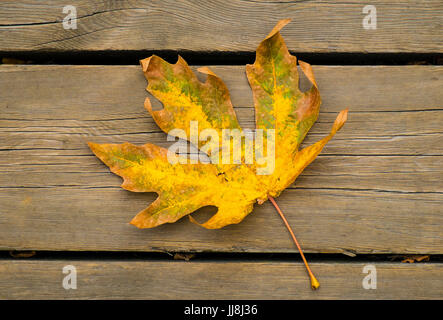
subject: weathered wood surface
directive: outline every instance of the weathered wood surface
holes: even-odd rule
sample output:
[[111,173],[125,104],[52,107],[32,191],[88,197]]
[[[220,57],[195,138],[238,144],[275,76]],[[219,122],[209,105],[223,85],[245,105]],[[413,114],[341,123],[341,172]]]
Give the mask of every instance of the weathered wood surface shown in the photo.
[[[46,50],[68,51],[125,50],[180,50],[205,51],[253,51],[278,20],[291,17],[294,21],[284,29],[283,34],[290,49],[299,52],[418,52],[422,53],[443,52],[443,34],[440,29],[443,17],[443,3],[439,0],[400,0],[392,1],[374,0],[369,3],[357,1],[261,1],[227,0],[209,1],[174,1],[170,0],[146,1],[139,0],[127,1],[76,1],[72,3],[77,9],[77,29],[64,30],[62,23],[67,14],[62,11],[67,1],[54,0],[50,1],[29,0],[25,1],[0,1],[0,51],[23,51]],[[362,23],[365,15],[362,11],[367,4],[374,5],[377,11],[377,30],[365,30]]]
[[[373,263],[377,271],[377,289],[363,289],[362,280],[368,274],[362,273],[366,263],[312,263],[312,267],[318,276],[321,286],[319,291],[311,291],[303,264],[291,262],[223,262],[135,261],[84,261],[59,260],[9,261],[0,261],[0,299],[191,299],[227,299],[231,300],[240,299],[441,299],[443,295],[443,265],[439,263],[402,264],[398,263]],[[63,278],[67,275],[61,272],[65,265],[73,265],[77,271],[77,289],[65,290],[62,285]]]
[[[86,142],[131,142],[137,144],[149,142],[165,145],[166,138],[143,108],[146,82],[138,66],[1,66],[0,71],[1,98],[0,103],[0,249],[70,250],[199,251],[256,252],[292,252],[296,251],[279,217],[268,203],[256,207],[253,213],[240,224],[215,231],[203,229],[183,219],[178,223],[148,230],[139,230],[127,223],[135,214],[154,200],[156,194],[135,194],[119,188],[120,178],[112,174],[87,148]],[[328,144],[323,153],[278,200],[307,252],[404,253],[442,253],[443,158],[442,133],[443,115],[442,66],[376,67],[342,67],[314,66],[323,99],[322,112],[306,141],[311,144],[328,132],[338,111],[345,107],[350,107],[349,119],[342,131]],[[246,127],[253,127],[252,96],[242,67],[212,67],[226,82],[241,123]],[[201,221],[215,210],[205,209],[194,217]]]

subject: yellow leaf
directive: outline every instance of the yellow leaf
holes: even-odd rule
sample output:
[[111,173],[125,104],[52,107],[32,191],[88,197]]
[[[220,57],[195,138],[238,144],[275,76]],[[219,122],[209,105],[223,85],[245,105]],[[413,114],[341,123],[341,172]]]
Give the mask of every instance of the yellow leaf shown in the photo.
[[[240,222],[252,211],[255,202],[262,203],[271,197],[276,197],[295,180],[305,167],[315,159],[325,145],[347,120],[347,109],[340,112],[329,135],[313,145],[299,150],[300,145],[307,133],[318,117],[321,99],[311,66],[298,60],[299,67],[313,85],[307,92],[300,91],[297,58],[290,54],[279,31],[290,20],[281,20],[260,44],[257,50],[255,63],[246,67],[247,76],[253,92],[256,115],[256,128],[263,131],[263,150],[254,149],[255,156],[252,163],[247,161],[245,145],[236,143],[224,134],[224,130],[234,129],[241,135],[245,134],[238,123],[227,88],[221,79],[205,66],[198,70],[208,76],[205,82],[200,82],[185,61],[180,56],[176,64],[170,64],[155,55],[140,61],[148,84],[147,90],[163,103],[163,110],[153,111],[148,97],[145,102],[145,107],[164,132],[183,138],[181,131],[187,139],[209,155],[218,154],[213,160],[219,160],[223,151],[237,149],[241,151],[240,161],[234,162],[231,154],[229,163],[187,163],[187,159],[179,158],[178,162],[172,162],[168,157],[168,150],[151,144],[136,146],[129,143],[119,144],[101,144],[89,143],[91,150],[116,174],[124,179],[122,188],[135,192],[156,192],[159,196],[151,205],[136,215],[131,223],[140,228],[150,228],[166,223],[172,223],[204,206],[217,206],[218,212],[201,226],[212,230]],[[215,132],[217,143],[208,149],[209,140],[191,138],[193,133],[199,136],[208,130]]]

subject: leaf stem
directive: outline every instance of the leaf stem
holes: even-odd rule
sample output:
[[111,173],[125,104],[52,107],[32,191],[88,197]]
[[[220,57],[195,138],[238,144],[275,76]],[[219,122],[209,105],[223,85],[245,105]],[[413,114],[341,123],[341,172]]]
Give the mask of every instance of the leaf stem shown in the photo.
[[280,216],[284,222],[296,245],[299,251],[305,265],[311,281],[311,288],[314,290],[318,289],[320,285],[319,283],[313,274],[304,255],[300,245],[299,244],[290,226],[283,213],[275,201],[273,197],[269,196],[268,197],[269,199],[276,209]]

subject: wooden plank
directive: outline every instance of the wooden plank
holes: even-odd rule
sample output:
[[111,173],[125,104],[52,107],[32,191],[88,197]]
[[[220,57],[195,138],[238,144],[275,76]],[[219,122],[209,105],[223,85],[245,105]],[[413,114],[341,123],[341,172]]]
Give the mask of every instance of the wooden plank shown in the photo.
[[[441,178],[443,163],[443,156],[348,156],[320,155],[313,164],[308,167],[292,187],[303,188],[371,190],[382,192],[406,193],[423,192],[434,193],[443,191],[443,182]],[[121,180],[117,177],[109,174],[109,170],[91,155],[89,150],[84,148],[78,156],[61,153],[53,150],[49,151],[30,150],[13,152],[5,151],[0,152],[3,156],[0,160],[0,180],[3,188],[24,188],[41,187],[44,180],[47,188],[52,188],[64,186],[75,188],[89,187],[100,188],[108,188],[118,186]]]
[[[102,66],[32,65],[0,65],[0,82],[2,90],[2,99],[0,103],[3,113],[7,105],[19,104],[29,112],[37,104],[43,107],[38,112],[37,119],[44,117],[65,120],[69,117],[65,114],[63,118],[53,112],[60,112],[61,104],[67,108],[75,108],[75,117],[81,116],[88,120],[97,120],[96,116],[99,115],[101,120],[109,120],[121,117],[121,112],[130,112],[133,117],[144,115],[143,102],[148,93],[144,90],[147,84],[140,66]],[[349,106],[353,112],[378,112],[434,110],[440,108],[443,95],[440,90],[443,77],[443,66],[420,66],[312,66],[321,92],[323,111],[338,112],[343,108]],[[252,94],[245,74],[245,66],[210,66],[223,80],[229,89],[234,106],[241,108],[253,107]],[[301,80],[302,88],[308,89],[308,83],[302,75]],[[110,105],[119,105],[122,111],[111,109]],[[26,119],[35,119],[36,115],[29,113]],[[108,107],[108,112],[106,115],[100,107]],[[153,107],[161,105],[153,101]],[[48,94],[55,99],[48,100]],[[197,72],[200,79],[205,77]],[[7,110],[13,115],[14,110]],[[136,108],[130,110],[131,105]],[[139,58],[145,58],[144,54]],[[198,68],[192,67],[194,71]],[[17,95],[18,90],[21,94]]]
[[443,15],[443,3],[439,0],[423,0],[419,1],[405,0],[388,1],[378,0],[371,1],[377,12],[377,29],[367,31],[363,26],[365,4],[355,0],[331,1],[260,1],[225,0],[205,2],[164,0],[160,1],[102,1],[97,3],[84,0],[75,2],[77,13],[77,29],[64,30],[62,21],[68,14],[62,12],[67,3],[59,0],[47,1],[30,0],[26,1],[1,1],[0,6],[0,47],[2,51],[23,51],[46,50],[68,51],[127,50],[181,50],[204,51],[254,51],[259,43],[269,32],[278,20],[291,17],[294,21],[284,29],[283,34],[291,50],[299,52],[414,52],[424,53],[442,52],[443,40],[440,26]]
[[[377,278],[377,289],[363,289],[362,282],[367,273],[363,273],[363,267],[369,263],[312,263],[312,267],[321,283],[319,291],[311,291],[303,264],[291,262],[229,262],[195,261],[191,262],[167,261],[118,261],[40,260],[22,261],[0,260],[0,299],[192,299],[364,299],[441,299],[443,295],[443,265],[439,263],[404,264],[398,263],[370,263],[376,268]],[[75,266],[77,273],[77,289],[64,290],[62,283],[64,276],[62,270],[65,265]]]
[[[149,141],[161,144],[166,142],[163,135],[142,106],[146,93],[144,89],[146,84],[139,67],[131,66],[120,67],[84,66],[63,67],[59,66],[3,66],[0,70],[0,86],[4,89],[0,109],[2,113],[2,124],[8,136],[5,148],[59,148],[63,143],[72,150],[82,148],[88,136],[100,136],[102,141],[130,141],[134,143],[143,143]],[[440,89],[443,72],[442,67],[413,66],[409,67],[315,67],[323,99],[322,115],[306,141],[312,143],[328,132],[337,112],[345,107],[350,107],[352,120],[336,139],[329,145],[327,151],[332,154],[359,155],[363,154],[406,155],[442,155],[441,134],[441,103],[443,95]],[[253,127],[254,119],[252,105],[252,95],[244,73],[244,67],[212,67],[226,81],[241,124],[247,128]],[[402,111],[395,114],[391,111]]]
[[[191,224],[187,220],[150,230],[139,230],[127,224],[131,218],[154,199],[154,194],[135,194],[119,189],[120,178],[113,175],[87,150],[86,141],[144,143],[148,141],[164,145],[166,140],[142,106],[145,96],[146,80],[137,66],[2,66],[0,70],[0,86],[2,93],[0,104],[0,138],[2,142],[0,153],[0,249],[68,250],[201,251],[292,252],[296,251],[279,218],[270,205],[256,206],[255,211],[242,224],[217,231],[208,231]],[[337,112],[345,106],[351,107],[349,121],[324,152],[278,200],[307,252],[406,253],[442,253],[441,213],[443,186],[443,162],[441,125],[443,121],[441,82],[443,68],[426,66],[393,67],[324,67],[314,66],[324,102],[320,119],[307,138],[307,144],[316,141],[328,131]],[[252,97],[242,67],[211,67],[218,74],[225,79],[241,122],[246,127],[253,127]],[[203,209],[196,217],[204,221],[214,209]]]
[[[154,229],[139,230],[128,223],[132,217],[155,199],[155,195],[131,193],[120,189],[117,180],[113,186],[98,188],[86,185],[80,188],[65,186],[48,187],[44,184],[35,188],[2,188],[0,203],[0,249],[70,250],[187,251],[256,252],[297,252],[280,219],[269,203],[257,206],[242,224],[229,226],[217,231],[207,230],[192,224],[185,218],[174,224],[163,225]],[[286,190],[279,198],[278,203],[293,226],[306,252],[335,253],[420,253],[437,254],[443,252],[441,237],[443,223],[441,214],[442,200],[441,193],[403,193],[338,189],[320,189]],[[211,208],[206,208],[193,215],[198,220],[203,221],[216,211]]]

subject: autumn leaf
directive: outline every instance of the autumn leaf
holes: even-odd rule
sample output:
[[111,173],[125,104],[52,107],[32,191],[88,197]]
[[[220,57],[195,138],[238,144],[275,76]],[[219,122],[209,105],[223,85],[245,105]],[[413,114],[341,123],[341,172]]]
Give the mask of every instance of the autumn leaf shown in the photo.
[[[317,119],[321,102],[320,94],[311,66],[290,54],[279,31],[291,20],[281,20],[258,47],[254,64],[246,66],[246,72],[253,94],[255,107],[256,129],[263,130],[263,144],[268,152],[260,153],[256,147],[253,163],[247,161],[246,148],[243,144],[237,145],[225,134],[226,130],[235,130],[241,135],[245,134],[239,124],[232,105],[228,89],[221,79],[206,66],[197,70],[207,75],[205,83],[200,81],[180,56],[176,64],[171,64],[154,55],[140,62],[148,83],[147,91],[163,103],[163,110],[153,111],[149,97],[145,101],[145,107],[160,128],[170,135],[186,139],[212,158],[212,163],[190,163],[180,155],[175,162],[170,160],[168,150],[148,143],[140,147],[129,143],[119,144],[103,144],[89,143],[91,150],[116,174],[123,178],[122,188],[135,192],[156,192],[159,196],[153,203],[134,217],[130,223],[140,228],[150,228],[166,223],[172,223],[204,206],[214,206],[219,209],[209,220],[199,225],[209,229],[216,229],[241,222],[253,209],[254,204],[270,200],[282,216],[295,241],[295,237],[274,200],[286,188],[293,183],[298,176],[317,156],[326,144],[347,120],[347,110],[341,111],[332,127],[330,134],[316,143],[300,150],[300,146],[305,136]],[[218,161],[225,150],[240,149],[241,157],[236,161]],[[299,89],[298,66],[313,86],[305,93]],[[209,131],[214,133],[211,139],[193,139],[194,134],[203,135]],[[260,170],[266,167],[272,169],[263,174]],[[273,157],[269,157],[269,150],[274,150]],[[311,286],[319,287],[316,279]],[[190,216],[192,222],[199,224]],[[312,280],[312,274],[307,266]]]
[[247,166],[240,165],[232,168],[223,174],[219,174],[216,166],[209,164],[171,164],[167,157],[168,150],[152,144],[146,144],[142,146],[136,146],[129,143],[119,144],[101,144],[88,143],[91,149],[112,171],[124,179],[122,188],[135,192],[155,192],[160,195],[149,207],[138,213],[130,223],[140,228],[151,228],[168,222],[172,223],[184,216],[202,207],[211,205],[218,207],[217,213],[207,222],[203,226],[212,229],[239,222],[252,210],[254,201],[259,198],[263,198],[267,195],[264,190],[260,190],[259,181]]
[[[213,229],[240,222],[252,209],[254,203],[266,201],[269,195],[275,197],[291,184],[309,163],[313,161],[327,142],[341,127],[346,120],[346,110],[340,113],[329,135],[312,146],[299,150],[300,145],[307,132],[319,116],[320,97],[310,64],[299,61],[300,67],[314,86],[306,92],[301,92],[298,87],[297,59],[289,53],[279,31],[289,20],[282,20],[259,46],[255,63],[246,67],[247,75],[253,91],[256,111],[256,128],[266,130],[275,129],[275,169],[271,175],[256,175],[253,170],[254,165],[192,164],[169,163],[167,156],[168,150],[151,144],[137,146],[127,143],[119,145],[89,143],[92,150],[112,171],[124,179],[122,187],[133,192],[157,192],[160,196],[151,206],[139,213],[131,223],[141,228],[151,228],[167,222],[173,222],[202,207],[210,205],[218,207],[218,212],[202,226]],[[145,107],[162,130],[168,133],[181,128],[189,138],[191,131],[190,123],[195,120],[198,124],[198,134],[207,129],[215,129],[223,142],[222,129],[240,129],[226,86],[209,68],[199,68],[208,75],[205,83],[200,82],[180,56],[176,64],[170,64],[155,55],[140,61],[148,83],[147,90],[163,103],[164,109],[157,111],[152,110],[149,98],[145,100]],[[204,147],[204,141],[198,141],[198,147]]]

